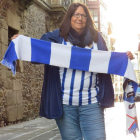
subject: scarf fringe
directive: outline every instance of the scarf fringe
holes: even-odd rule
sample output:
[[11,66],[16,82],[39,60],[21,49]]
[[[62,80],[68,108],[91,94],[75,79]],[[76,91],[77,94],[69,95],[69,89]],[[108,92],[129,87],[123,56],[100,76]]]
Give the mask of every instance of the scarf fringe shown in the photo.
[[137,138],[136,131],[139,131],[139,128],[135,128],[135,129],[128,130],[126,131],[127,135],[130,134],[134,134],[135,138],[136,136]]
[[16,61],[14,61],[14,64],[9,62],[7,61],[9,60],[3,59],[1,62],[1,64],[9,68],[13,73],[14,76],[16,73]]

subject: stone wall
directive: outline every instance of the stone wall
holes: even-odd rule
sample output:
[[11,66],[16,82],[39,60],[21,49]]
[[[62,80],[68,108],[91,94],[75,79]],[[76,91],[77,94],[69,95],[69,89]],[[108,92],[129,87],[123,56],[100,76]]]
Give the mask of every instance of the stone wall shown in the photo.
[[[40,101],[41,92],[43,81],[43,66],[45,65],[40,64],[36,65],[32,64],[29,62],[24,62],[24,72],[22,78],[23,88],[22,92],[23,98],[23,105],[24,107],[23,120],[28,120],[36,118],[38,116]],[[24,35],[32,37],[37,38],[39,39],[43,34],[47,32],[46,29],[46,18],[44,17],[49,17],[49,14],[42,9],[36,4],[35,3],[29,7],[24,13],[23,20],[23,25]]]
[[[5,67],[0,65],[0,126],[2,126],[6,125],[7,119],[6,104],[7,100],[6,102],[6,96],[8,91],[13,88],[12,85],[12,81],[6,77],[9,77],[9,72]],[[7,48],[8,42],[8,28],[4,21],[5,21],[7,16],[7,12],[6,12],[9,7],[9,4],[6,3],[8,2],[3,0],[1,1],[0,2],[0,60],[1,60],[3,56],[3,52],[5,52]],[[7,91],[5,90],[7,87]]]
[[[15,76],[12,75],[12,72],[5,67],[0,64],[0,127],[16,123],[33,119],[38,117],[40,102],[41,93],[43,81],[43,71],[44,65],[40,64],[36,65],[29,62],[18,61],[18,67],[20,67]],[[63,6],[57,7],[53,7],[53,10],[47,8],[51,5],[47,6],[47,3],[40,4],[44,0],[37,0],[31,5],[26,9],[22,9],[19,5],[19,0],[1,0],[0,3],[0,62],[4,54],[8,47],[8,29],[9,27],[16,30],[20,34],[28,36],[39,39],[43,34],[55,28],[58,28],[64,14],[66,10]],[[48,1],[46,0],[43,2]]]

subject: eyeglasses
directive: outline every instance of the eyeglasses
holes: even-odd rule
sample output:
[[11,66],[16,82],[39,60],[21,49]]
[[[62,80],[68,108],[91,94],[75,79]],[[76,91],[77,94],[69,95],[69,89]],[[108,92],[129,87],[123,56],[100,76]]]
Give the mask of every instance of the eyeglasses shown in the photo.
[[82,19],[87,20],[87,16],[82,14],[78,14],[80,13],[72,15],[76,18],[79,18],[81,16]]

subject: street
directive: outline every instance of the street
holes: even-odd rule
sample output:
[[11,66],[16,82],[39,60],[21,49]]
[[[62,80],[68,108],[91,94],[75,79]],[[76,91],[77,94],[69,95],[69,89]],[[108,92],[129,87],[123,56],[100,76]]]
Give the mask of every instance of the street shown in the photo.
[[[54,120],[50,120],[43,118],[40,118],[26,122],[5,127],[1,128],[0,129],[0,140],[61,140],[61,136],[60,135],[57,127]],[[110,109],[106,109],[105,112],[105,118],[106,130],[107,140],[140,140],[140,133],[138,130],[137,134],[137,138],[135,138],[132,134],[126,135],[125,129],[126,131],[125,122],[125,115],[124,104],[122,103],[117,102],[116,104],[115,102],[115,107]],[[140,103],[136,103],[136,104],[138,119],[139,127],[140,125]]]

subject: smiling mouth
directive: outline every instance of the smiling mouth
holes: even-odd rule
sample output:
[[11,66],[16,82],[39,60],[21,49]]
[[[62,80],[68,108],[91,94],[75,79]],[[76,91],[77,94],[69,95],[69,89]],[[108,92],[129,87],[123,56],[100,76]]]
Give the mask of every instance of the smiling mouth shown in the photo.
[[78,24],[83,24],[81,23],[75,23]]

